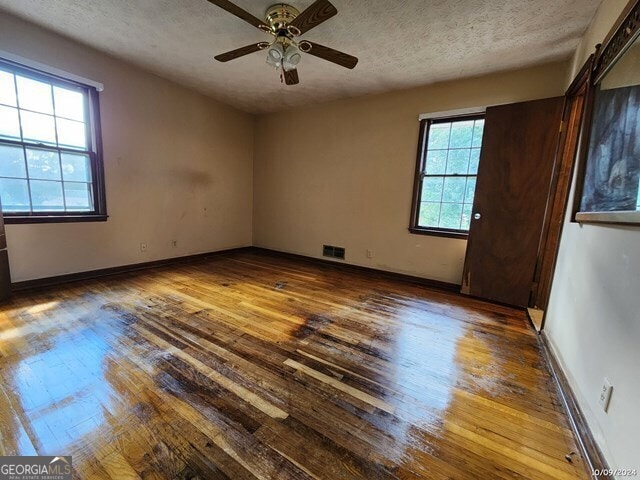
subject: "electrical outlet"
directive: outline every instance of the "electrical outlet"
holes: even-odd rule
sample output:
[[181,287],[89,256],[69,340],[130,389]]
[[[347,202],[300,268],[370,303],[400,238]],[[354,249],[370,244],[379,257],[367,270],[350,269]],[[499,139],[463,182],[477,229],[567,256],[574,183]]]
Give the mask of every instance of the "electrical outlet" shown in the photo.
[[600,393],[599,399],[599,403],[604,411],[607,412],[612,392],[613,387],[608,379],[604,378],[603,384]]
[[177,248],[178,243],[177,240],[173,240],[171,243],[171,244],[173,248]]
[[367,258],[371,258],[373,257],[373,253],[372,250],[368,249],[366,251],[366,256]]
[[140,245],[140,251],[142,252],[146,252],[147,250],[147,243],[143,242],[141,242]]

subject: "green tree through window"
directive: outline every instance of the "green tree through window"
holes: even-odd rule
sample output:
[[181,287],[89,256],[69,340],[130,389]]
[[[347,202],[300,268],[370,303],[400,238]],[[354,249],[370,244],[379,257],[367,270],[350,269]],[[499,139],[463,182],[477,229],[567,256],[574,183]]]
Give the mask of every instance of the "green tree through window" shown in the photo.
[[421,133],[417,173],[414,196],[414,211],[411,230],[417,233],[436,231],[464,234],[469,230],[484,126],[484,116],[471,116],[423,121]]

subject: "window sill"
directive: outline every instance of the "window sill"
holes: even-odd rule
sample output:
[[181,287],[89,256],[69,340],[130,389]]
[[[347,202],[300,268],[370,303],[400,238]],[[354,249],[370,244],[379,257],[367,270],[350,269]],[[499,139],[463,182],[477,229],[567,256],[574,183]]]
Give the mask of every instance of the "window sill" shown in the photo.
[[461,239],[466,240],[468,237],[468,232],[451,230],[439,229],[426,228],[418,227],[410,227],[409,232],[413,234],[436,236],[451,238]]
[[95,214],[87,215],[28,215],[22,216],[18,215],[4,214],[4,224],[25,224],[48,223],[59,223],[82,222],[100,222],[107,221],[108,217],[107,215],[99,215]]

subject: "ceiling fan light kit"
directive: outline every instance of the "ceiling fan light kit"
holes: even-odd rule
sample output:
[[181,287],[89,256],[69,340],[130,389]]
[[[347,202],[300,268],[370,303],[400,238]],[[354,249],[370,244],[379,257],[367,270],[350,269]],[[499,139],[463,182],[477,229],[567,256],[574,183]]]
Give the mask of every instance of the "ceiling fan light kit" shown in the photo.
[[295,45],[292,44],[287,47],[283,60],[283,68],[288,69],[295,68],[300,62],[302,58],[299,48]]
[[297,68],[303,57],[302,53],[310,54],[352,70],[358,62],[357,58],[342,52],[306,40],[296,41],[298,37],[337,14],[337,9],[327,0],[317,0],[301,13],[296,8],[284,3],[275,4],[268,8],[263,21],[227,0],[207,0],[211,3],[240,18],[273,37],[272,42],[261,42],[236,49],[216,56],[216,60],[226,62],[258,51],[267,50],[266,63],[276,69],[282,69],[281,79],[288,85],[293,85],[299,83]]
[[273,62],[278,67],[283,58],[284,54],[284,47],[279,42],[274,44],[270,44],[268,48],[267,54],[267,60]]

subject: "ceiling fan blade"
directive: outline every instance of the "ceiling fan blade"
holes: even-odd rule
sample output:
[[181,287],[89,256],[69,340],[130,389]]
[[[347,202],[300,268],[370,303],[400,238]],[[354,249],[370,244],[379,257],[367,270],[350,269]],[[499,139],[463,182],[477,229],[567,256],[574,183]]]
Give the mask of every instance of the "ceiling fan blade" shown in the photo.
[[284,78],[286,85],[294,85],[299,83],[299,78],[298,74],[297,69],[292,69],[288,71],[284,71]]
[[252,44],[215,56],[214,58],[221,62],[226,62],[261,50],[260,44]]
[[324,22],[338,13],[337,9],[327,0],[317,0],[293,20],[290,25],[298,29],[301,35]]
[[261,26],[265,26],[265,22],[259,19],[231,2],[227,0],[207,0],[211,3],[221,8],[245,21],[250,24],[258,28],[261,28]]
[[311,49],[307,51],[303,49],[303,52],[307,53],[342,66],[346,68],[352,69],[358,64],[358,58],[322,45],[313,42],[305,41],[307,43],[311,45]]

